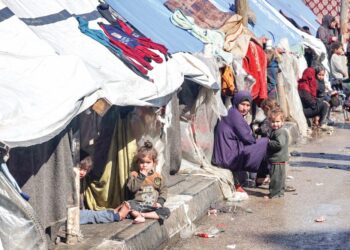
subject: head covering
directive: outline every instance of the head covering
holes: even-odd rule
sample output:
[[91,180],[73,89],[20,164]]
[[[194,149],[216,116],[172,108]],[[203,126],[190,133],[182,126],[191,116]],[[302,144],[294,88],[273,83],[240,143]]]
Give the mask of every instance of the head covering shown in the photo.
[[316,97],[317,89],[317,85],[315,69],[311,67],[305,69],[303,73],[302,77],[298,82],[298,90],[304,90],[308,92],[313,96]]
[[233,101],[232,99],[232,104],[237,108],[240,103],[244,101],[249,101],[249,103],[252,103],[252,97],[249,91],[238,91],[234,96]]
[[336,18],[330,15],[325,15],[322,20],[322,24],[321,25],[325,28],[329,29],[330,27],[330,25],[335,19]]

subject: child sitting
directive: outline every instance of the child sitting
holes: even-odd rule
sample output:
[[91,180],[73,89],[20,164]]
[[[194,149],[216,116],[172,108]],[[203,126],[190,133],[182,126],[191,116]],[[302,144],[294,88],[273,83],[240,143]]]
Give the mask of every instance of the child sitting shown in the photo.
[[269,171],[270,177],[269,190],[269,194],[266,198],[282,197],[284,194],[286,174],[286,165],[288,161],[289,156],[288,151],[288,143],[289,139],[287,131],[283,128],[284,122],[284,114],[280,108],[276,108],[271,110],[268,117],[272,130],[269,138],[268,149],[268,159],[271,166]]
[[140,147],[136,156],[136,162],[138,167],[138,171],[132,171],[126,186],[130,192],[134,194],[134,199],[129,201],[128,200],[131,210],[130,214],[134,217],[134,224],[145,222],[145,218],[154,219],[158,219],[161,224],[163,223],[164,219],[168,218],[170,214],[170,210],[163,206],[167,197],[167,188],[165,184],[164,179],[159,173],[155,172],[155,167],[157,163],[157,152],[153,147],[152,142],[146,141],[142,147]]
[[87,174],[92,170],[93,162],[91,156],[84,152],[81,153],[81,158],[84,158],[80,162],[80,171],[79,169],[81,191],[80,196],[80,224],[94,224],[107,223],[119,221],[124,220],[129,213],[130,212],[130,208],[128,203],[124,202],[119,206],[117,208],[111,209],[100,210],[98,211],[85,209],[84,202],[84,192],[86,184],[86,178]]

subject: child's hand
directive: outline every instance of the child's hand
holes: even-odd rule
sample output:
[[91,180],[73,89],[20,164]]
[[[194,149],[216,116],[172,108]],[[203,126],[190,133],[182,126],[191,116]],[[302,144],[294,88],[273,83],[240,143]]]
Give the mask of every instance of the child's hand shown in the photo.
[[141,171],[140,169],[140,174],[141,172],[144,176],[148,176],[148,171],[146,169],[142,169]]
[[154,207],[159,208],[161,208],[162,207],[160,203],[156,203],[155,202]]

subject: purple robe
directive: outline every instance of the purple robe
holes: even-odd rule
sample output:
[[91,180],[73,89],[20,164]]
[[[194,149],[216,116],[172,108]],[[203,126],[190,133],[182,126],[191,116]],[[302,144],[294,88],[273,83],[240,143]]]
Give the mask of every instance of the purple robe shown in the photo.
[[248,91],[240,91],[234,96],[233,105],[229,110],[227,116],[222,118],[218,123],[215,129],[214,140],[214,148],[212,162],[214,165],[234,171],[242,171],[257,172],[266,155],[268,140],[268,138],[255,139],[252,133],[252,131],[247,122],[237,108],[238,104],[245,100],[251,101],[251,97]]

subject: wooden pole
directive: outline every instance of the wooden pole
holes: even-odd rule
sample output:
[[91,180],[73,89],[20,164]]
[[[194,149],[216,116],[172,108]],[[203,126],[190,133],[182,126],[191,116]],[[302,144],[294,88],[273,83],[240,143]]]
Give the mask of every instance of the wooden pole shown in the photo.
[[345,44],[348,42],[349,35],[348,30],[348,22],[349,18],[348,14],[349,6],[349,0],[341,0],[340,20],[340,24],[341,40],[342,43]]
[[246,28],[248,24],[248,11],[249,9],[248,4],[248,0],[235,0],[236,12],[238,14],[243,17],[243,24]]
[[[73,170],[75,176],[74,181],[75,188],[76,204],[71,205],[73,206],[67,208],[67,218],[66,239],[66,244],[73,245],[78,243],[80,235],[80,209],[79,205],[80,191],[80,180],[79,176],[80,162],[80,133],[79,129],[73,130],[72,133],[72,152],[74,165]],[[77,118],[74,122],[71,123],[75,125],[77,129]]]

